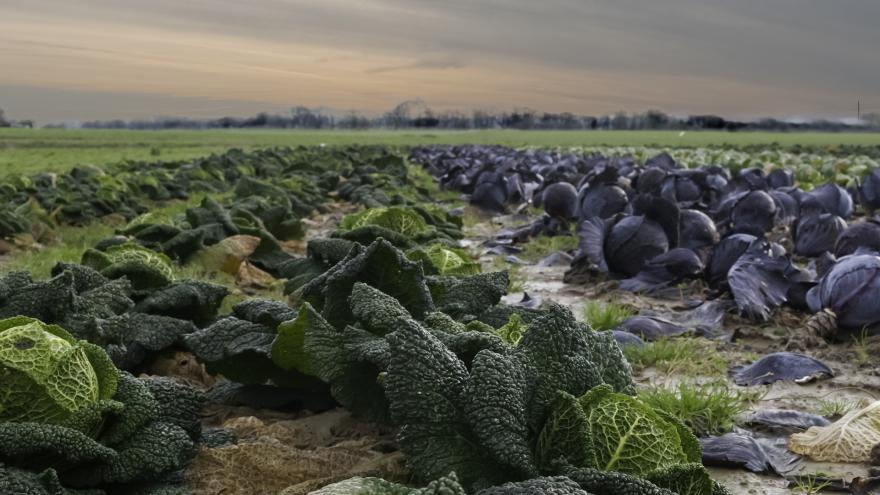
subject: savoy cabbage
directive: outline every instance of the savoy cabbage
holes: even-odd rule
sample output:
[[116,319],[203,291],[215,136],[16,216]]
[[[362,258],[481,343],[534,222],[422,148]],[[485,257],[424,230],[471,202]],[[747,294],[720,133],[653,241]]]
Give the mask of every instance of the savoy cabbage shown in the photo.
[[578,398],[563,391],[558,392],[551,411],[539,435],[537,445],[541,464],[548,467],[560,464],[602,472],[615,472],[648,480],[655,485],[681,495],[711,495],[716,486],[701,463],[702,454],[699,442],[692,432],[678,420],[661,411],[656,410],[630,395],[617,393],[608,385],[599,385]]
[[204,397],[193,388],[167,379],[138,379],[115,368],[103,350],[86,342],[78,341],[63,329],[29,318],[20,317],[0,321],[0,371],[4,383],[0,399],[0,487],[26,487],[36,495],[77,492],[71,489],[95,489],[89,493],[133,493],[146,486],[157,487],[186,466],[195,454],[201,426],[199,413]]
[[424,233],[429,229],[427,222],[416,211],[405,207],[393,206],[367,209],[358,213],[346,215],[340,224],[340,230],[349,231],[371,225],[378,226],[408,237],[414,237]]
[[94,431],[99,425],[101,413],[115,407],[107,401],[116,393],[116,369],[103,350],[85,341],[78,341],[62,328],[27,317],[17,317],[0,321],[0,380],[4,384],[0,393],[0,421],[37,421],[42,423],[65,426],[86,432]]
[[426,247],[421,247],[408,251],[407,257],[412,260],[421,261],[425,273],[430,275],[466,276],[481,273],[481,265],[473,260],[464,250],[439,243],[433,243]]
[[113,279],[125,277],[129,280],[136,291],[146,294],[169,285],[174,279],[174,271],[171,260],[163,254],[133,243],[128,243],[120,245],[112,246],[102,252],[95,249],[86,250],[82,258],[82,264],[95,269],[108,278]]

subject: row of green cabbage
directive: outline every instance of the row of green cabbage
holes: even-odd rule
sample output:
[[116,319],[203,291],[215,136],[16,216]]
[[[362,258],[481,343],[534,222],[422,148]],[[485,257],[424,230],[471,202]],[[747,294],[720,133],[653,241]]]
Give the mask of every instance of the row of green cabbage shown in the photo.
[[238,196],[248,196],[239,209],[268,221],[286,222],[294,227],[297,219],[332,198],[372,207],[404,201],[394,195],[415,193],[407,176],[406,162],[401,155],[383,147],[315,148],[281,148],[247,152],[237,150],[190,161],[164,162],[128,162],[105,167],[87,166],[74,168],[67,173],[4,177],[0,184],[0,237],[7,238],[23,233],[46,234],[59,224],[83,225],[109,215],[118,215],[130,220],[149,211],[149,205],[172,199],[185,199],[195,193],[226,193],[238,188]]
[[[15,378],[0,402],[2,482],[7,487],[31,486],[30,494],[63,493],[70,487],[99,489],[111,493],[178,493],[171,483],[202,440],[194,419],[195,402],[179,385],[173,393],[149,392],[167,406],[159,412],[137,386],[145,384],[113,369],[101,346],[118,359],[121,346],[140,356],[164,345],[189,348],[214,372],[243,384],[276,386],[304,396],[328,394],[356,414],[397,427],[399,443],[415,481],[458,490],[462,493],[515,493],[521,489],[558,489],[562,493],[688,495],[725,493],[702,468],[699,442],[681,422],[649,408],[636,399],[629,366],[610,334],[595,333],[562,307],[530,310],[499,304],[508,282],[505,272],[458,277],[425,275],[421,263],[381,238],[367,247],[358,244],[338,263],[301,287],[298,312],[276,301],[251,300],[238,304],[229,316],[216,317],[224,289],[193,281],[172,284],[132,303],[127,277],[111,280],[84,266],[59,264],[52,279],[37,283],[20,274],[2,278],[0,315],[27,314],[58,323],[100,347],[80,342],[62,329],[31,319],[13,318],[0,325],[2,370]],[[390,481],[354,480],[327,493],[365,493]],[[398,485],[394,494],[417,491]],[[107,325],[125,318],[130,324]]]

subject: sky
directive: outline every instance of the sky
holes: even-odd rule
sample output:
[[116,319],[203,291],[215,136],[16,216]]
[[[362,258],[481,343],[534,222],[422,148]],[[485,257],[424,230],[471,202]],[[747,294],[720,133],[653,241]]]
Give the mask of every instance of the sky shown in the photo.
[[501,110],[517,108],[596,115],[657,109],[678,115],[713,113],[733,118],[782,117],[855,117],[857,100],[867,111],[880,111],[880,2],[874,0],[217,0],[0,0],[0,105],[11,118],[32,118],[40,122],[179,116],[201,118],[250,115],[260,111],[281,112],[295,105],[368,113],[385,112],[401,101],[420,98],[438,110]]

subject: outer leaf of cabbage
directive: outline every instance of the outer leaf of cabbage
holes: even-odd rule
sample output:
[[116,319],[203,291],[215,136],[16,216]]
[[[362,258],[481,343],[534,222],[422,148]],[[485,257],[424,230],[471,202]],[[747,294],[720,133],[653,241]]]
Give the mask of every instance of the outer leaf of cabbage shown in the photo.
[[519,314],[513,313],[507,323],[492,332],[506,343],[513,346],[517,345],[525,332],[528,328],[527,324],[523,322],[521,317]]
[[422,261],[423,267],[427,275],[436,275],[467,276],[481,273],[481,267],[479,263],[474,262],[464,250],[451,247],[439,243],[435,243],[425,248],[419,248],[408,252],[407,257],[412,260],[417,261]]
[[340,230],[351,230],[370,225],[375,225],[383,227],[403,235],[412,237],[425,232],[429,227],[423,217],[407,207],[389,207],[373,208],[345,216],[340,224]]
[[808,292],[807,301],[812,311],[817,312],[823,309],[830,309],[836,314],[838,325],[842,328],[857,329],[880,321],[880,313],[875,303],[880,285],[877,278],[880,273],[880,257],[870,254],[849,255],[840,259],[821,280],[819,284]]
[[125,276],[131,281],[134,288],[139,291],[156,289],[169,285],[174,279],[174,272],[170,258],[161,253],[156,252],[136,244],[129,243],[110,247],[104,252],[91,249],[83,254],[82,263],[101,272],[106,277],[113,279]]
[[644,477],[659,487],[670,490],[679,495],[705,495],[712,494],[714,489],[714,484],[708,473],[701,463],[694,463],[673,465],[653,472]]
[[796,453],[808,456],[814,460],[822,462],[845,462],[860,463],[869,461],[872,448],[880,442],[880,401],[876,401],[866,408],[848,413],[832,425],[821,427],[812,427],[802,433],[793,434],[790,438],[789,449]]
[[604,385],[593,388],[579,399],[586,413],[589,427],[589,436],[592,443],[595,467],[604,471],[616,471],[639,476],[644,476],[653,471],[675,465],[689,463],[689,457],[682,445],[678,427],[662,417],[651,408],[632,397],[622,394],[614,393],[610,386]]
[[309,325],[329,325],[307,302],[300,306],[297,318],[278,325],[277,334],[271,347],[271,357],[274,363],[285,370],[295,369],[305,374],[313,374],[310,363],[304,349],[305,334]]

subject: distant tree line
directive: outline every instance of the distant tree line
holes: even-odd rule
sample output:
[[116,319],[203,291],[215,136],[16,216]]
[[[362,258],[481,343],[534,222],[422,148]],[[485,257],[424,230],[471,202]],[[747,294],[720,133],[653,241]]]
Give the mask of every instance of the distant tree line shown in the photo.
[[8,128],[12,127],[23,128],[33,128],[34,125],[32,120],[10,120],[6,118],[5,111],[0,107],[0,128]]
[[[214,119],[160,118],[145,120],[125,120],[91,121],[75,125],[66,124],[50,125],[45,127],[79,127],[91,129],[122,129],[145,130],[182,129],[238,129],[261,128],[288,129],[370,129],[374,128],[473,129],[570,130],[773,130],[779,131],[800,130],[834,131],[857,130],[880,130],[880,113],[864,115],[861,124],[856,125],[835,120],[787,121],[782,119],[768,118],[752,121],[729,120],[717,115],[695,115],[684,117],[672,116],[656,109],[641,113],[620,112],[599,117],[580,115],[567,112],[559,113],[540,112],[526,108],[497,112],[477,110],[467,113],[456,111],[433,111],[421,99],[401,103],[388,112],[377,116],[368,116],[354,112],[338,115],[302,106],[293,107],[287,114],[260,113],[252,117],[226,117]],[[11,125],[0,112],[0,127]],[[17,124],[33,125],[30,121],[21,121]]]

